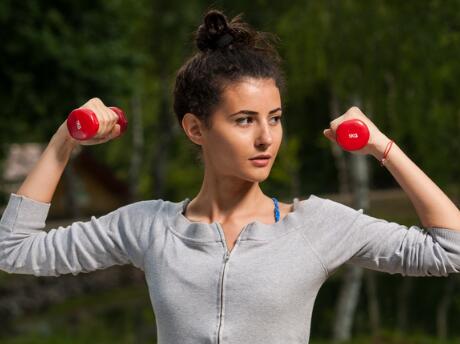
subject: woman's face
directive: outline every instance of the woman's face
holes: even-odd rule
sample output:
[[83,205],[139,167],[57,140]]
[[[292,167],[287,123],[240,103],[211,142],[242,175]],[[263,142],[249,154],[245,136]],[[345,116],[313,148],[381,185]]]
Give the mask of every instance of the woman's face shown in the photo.
[[[206,169],[211,168],[214,175],[234,177],[253,182],[259,182],[264,180],[268,177],[282,141],[283,131],[281,121],[281,102],[279,90],[273,79],[260,79],[248,78],[243,81],[231,84],[224,90],[221,103],[212,115],[212,128],[209,130],[203,129],[201,142]],[[258,154],[267,154],[271,156],[264,165],[250,160]]]

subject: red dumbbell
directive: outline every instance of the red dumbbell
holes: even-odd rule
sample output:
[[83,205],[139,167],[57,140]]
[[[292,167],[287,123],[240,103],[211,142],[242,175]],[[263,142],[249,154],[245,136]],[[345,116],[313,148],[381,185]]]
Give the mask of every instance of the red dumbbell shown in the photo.
[[[71,136],[77,140],[88,140],[92,138],[98,132],[99,126],[99,122],[95,114],[92,110],[84,108],[80,108],[72,111],[69,115],[67,119],[67,127]],[[118,115],[118,119],[117,124],[120,124],[121,134],[122,134],[127,130],[128,122],[123,112],[120,108],[114,107],[108,107],[112,110]]]
[[362,121],[358,119],[351,119],[343,122],[339,125],[336,131],[336,140],[339,145],[345,150],[349,151],[358,150],[362,148],[367,145],[370,136],[368,128],[366,124]]

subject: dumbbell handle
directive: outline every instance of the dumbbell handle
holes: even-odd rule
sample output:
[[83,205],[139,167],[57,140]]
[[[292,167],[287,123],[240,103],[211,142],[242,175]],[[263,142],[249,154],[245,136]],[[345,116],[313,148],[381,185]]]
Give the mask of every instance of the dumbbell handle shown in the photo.
[[370,133],[368,128],[366,124],[362,121],[358,119],[351,119],[343,122],[339,125],[336,131],[336,140],[339,145],[345,150],[350,151],[358,150],[366,146],[369,140]]
[[[69,115],[67,119],[67,127],[71,136],[77,140],[88,140],[95,136],[99,129],[99,122],[96,115],[92,110],[84,108],[80,108],[72,111]],[[122,134],[126,131],[128,123],[124,113],[120,108],[114,107],[108,107],[112,110],[118,115],[118,119],[117,124],[120,124],[121,134]]]

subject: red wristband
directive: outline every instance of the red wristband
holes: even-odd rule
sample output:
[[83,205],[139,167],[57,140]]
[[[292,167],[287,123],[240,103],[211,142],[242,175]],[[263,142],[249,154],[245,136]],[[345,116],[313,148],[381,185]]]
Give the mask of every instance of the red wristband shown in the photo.
[[385,149],[383,157],[380,161],[380,165],[383,166],[384,166],[384,164],[387,159],[388,154],[391,148],[394,141],[392,140],[390,140],[390,141],[387,145]]

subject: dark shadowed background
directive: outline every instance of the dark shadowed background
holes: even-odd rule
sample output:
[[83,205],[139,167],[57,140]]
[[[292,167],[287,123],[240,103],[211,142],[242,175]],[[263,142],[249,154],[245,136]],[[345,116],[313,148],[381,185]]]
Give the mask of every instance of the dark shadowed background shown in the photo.
[[[409,226],[419,221],[410,201],[388,171],[373,156],[366,157],[366,199],[357,202],[352,155],[334,147],[322,134],[331,121],[355,104],[422,169],[458,206],[460,194],[460,0],[404,1],[243,1],[111,0],[22,1],[4,0],[0,2],[0,145],[0,209],[5,206],[10,193],[16,191],[54,133],[70,112],[92,97],[100,97],[106,104],[123,107],[129,120],[129,129],[121,138],[103,145],[84,147],[75,152],[56,191],[47,222],[47,229],[106,213],[122,205],[139,200],[160,198],[176,201],[195,196],[201,184],[202,170],[172,112],[172,87],[177,69],[195,49],[192,35],[208,8],[222,9],[230,18],[242,12],[246,21],[259,30],[277,34],[280,39],[278,46],[288,81],[287,93],[283,101],[284,141],[269,179],[261,185],[266,193],[290,203],[294,196],[304,200],[312,193],[365,209],[369,214]],[[116,266],[105,270],[76,276],[38,277],[0,273],[0,343],[156,343],[155,320],[142,272],[130,266]],[[311,343],[347,342],[352,343],[460,343],[460,285],[458,277],[405,277],[366,270],[354,276],[352,320],[347,330],[337,315],[338,295],[345,290],[346,276],[354,275],[345,266],[321,288],[313,313]],[[339,333],[349,333],[340,339]]]

